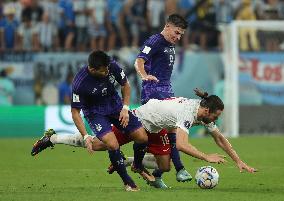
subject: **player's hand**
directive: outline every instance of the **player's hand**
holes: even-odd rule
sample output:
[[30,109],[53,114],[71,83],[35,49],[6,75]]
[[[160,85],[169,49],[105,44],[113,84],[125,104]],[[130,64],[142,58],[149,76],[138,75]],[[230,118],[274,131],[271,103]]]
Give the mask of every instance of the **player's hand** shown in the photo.
[[90,154],[94,153],[94,150],[92,149],[92,145],[94,141],[92,137],[90,136],[88,136],[85,141],[85,143],[87,150]]
[[157,79],[158,78],[152,75],[148,75],[144,77],[142,77],[143,82],[144,81],[152,81],[159,82],[159,80]]
[[226,156],[219,154],[215,153],[213,154],[208,154],[207,158],[206,159],[208,162],[213,163],[220,163],[218,164],[223,163],[227,161],[223,158],[226,158]]
[[242,161],[241,161],[237,163],[238,169],[239,167],[240,172],[244,172],[242,171],[245,170],[250,173],[253,173],[258,171],[258,170],[254,168],[249,166],[245,163]]
[[120,113],[119,120],[121,123],[121,124],[124,128],[128,125],[129,121],[129,114],[128,109],[125,109],[123,108]]

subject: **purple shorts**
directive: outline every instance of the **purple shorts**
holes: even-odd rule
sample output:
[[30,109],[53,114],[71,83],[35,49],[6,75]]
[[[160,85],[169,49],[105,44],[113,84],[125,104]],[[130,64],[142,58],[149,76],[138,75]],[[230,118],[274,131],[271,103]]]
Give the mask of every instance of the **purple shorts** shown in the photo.
[[129,112],[129,121],[128,125],[124,128],[120,125],[119,117],[119,113],[112,114],[108,115],[104,115],[96,113],[85,117],[87,120],[90,127],[95,135],[100,139],[106,134],[112,131],[112,124],[117,128],[124,133],[131,133],[142,126],[141,122],[138,119],[130,110]]

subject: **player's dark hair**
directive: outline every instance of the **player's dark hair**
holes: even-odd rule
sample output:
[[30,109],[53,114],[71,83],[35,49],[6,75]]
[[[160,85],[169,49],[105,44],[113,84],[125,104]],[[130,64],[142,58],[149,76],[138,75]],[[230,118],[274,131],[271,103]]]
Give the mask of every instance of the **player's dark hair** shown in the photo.
[[98,68],[103,66],[106,67],[110,64],[110,58],[105,52],[98,50],[91,52],[88,58],[88,64],[90,68],[98,69]]
[[177,27],[184,29],[186,29],[188,27],[188,23],[181,15],[175,14],[173,14],[169,16],[166,22],[172,24]]
[[212,113],[216,112],[218,110],[224,110],[224,104],[222,100],[217,96],[215,95],[210,95],[209,97],[207,92],[202,92],[201,90],[197,89],[196,89],[194,90],[196,95],[202,98],[201,103],[200,101],[200,106],[203,107],[209,108],[209,112]]

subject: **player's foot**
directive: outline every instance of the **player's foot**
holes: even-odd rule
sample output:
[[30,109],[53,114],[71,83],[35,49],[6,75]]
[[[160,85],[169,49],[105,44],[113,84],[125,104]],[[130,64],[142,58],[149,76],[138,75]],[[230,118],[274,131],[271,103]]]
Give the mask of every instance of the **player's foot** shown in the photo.
[[50,140],[50,138],[53,134],[57,134],[56,133],[53,129],[49,129],[44,132],[44,136],[40,139],[34,144],[32,149],[31,154],[33,156],[37,155],[38,153],[42,151],[48,147],[52,147],[54,146]]
[[147,169],[143,167],[144,168],[139,169],[134,166],[134,164],[132,164],[131,169],[131,171],[134,171],[132,172],[137,173],[141,175],[143,179],[147,181],[148,182],[154,182],[155,180],[155,178]]
[[130,192],[136,192],[140,190],[138,187],[139,186],[135,186],[137,185],[133,183],[134,184],[126,184],[124,187],[125,191]]
[[192,177],[184,168],[182,169],[181,170],[177,172],[176,176],[176,180],[179,182],[184,182],[193,180],[192,179]]
[[168,187],[163,181],[161,177],[155,177],[155,181],[151,182],[149,182],[149,186],[150,185],[156,188],[164,189],[168,188]]

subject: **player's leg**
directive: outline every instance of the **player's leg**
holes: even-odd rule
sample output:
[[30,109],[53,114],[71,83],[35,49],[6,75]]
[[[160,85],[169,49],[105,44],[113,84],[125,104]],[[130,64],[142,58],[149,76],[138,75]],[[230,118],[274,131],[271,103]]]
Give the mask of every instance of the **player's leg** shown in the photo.
[[155,181],[149,184],[157,188],[168,188],[168,187],[164,182],[162,179],[162,174],[165,172],[169,172],[170,170],[170,155],[168,154],[166,155],[155,155],[156,160],[157,162],[158,168],[153,171],[153,176],[155,177]]
[[[93,133],[96,133],[97,138],[101,140],[106,146],[108,150],[110,160],[112,164],[123,181],[125,188],[125,190],[130,191],[136,191],[140,189],[136,186],[136,185],[132,179],[128,174],[125,165],[124,167],[124,162],[123,157],[120,151],[120,147],[116,137],[114,133],[112,131],[111,120],[112,122],[112,117],[98,114],[97,113],[92,116],[88,116],[87,119],[91,129],[92,129]],[[116,115],[119,116],[119,114]]]
[[170,151],[171,151],[168,137],[167,133],[163,131],[156,134],[148,134],[148,152],[153,154],[156,160],[158,168],[156,168],[153,172],[153,176],[155,177],[155,181],[154,182],[150,182],[150,186],[151,185],[157,188],[168,188],[166,184],[163,182],[162,177],[162,173],[170,171]]
[[[120,146],[121,146],[128,143],[132,141],[131,136],[127,134],[122,132],[117,128],[114,126],[112,126],[112,130],[114,133],[117,139]],[[152,155],[145,155],[143,160],[142,163],[144,167],[151,169],[155,169],[158,167],[156,161],[155,157]],[[132,165],[134,161],[134,157],[128,157],[124,156],[125,158],[124,163],[126,167],[127,167]],[[113,167],[112,168],[112,164],[110,167],[109,165],[108,172],[111,174],[115,171]]]
[[[49,129],[44,132],[44,136],[34,144],[32,150],[31,155],[34,156],[48,147],[54,147],[55,144],[63,144],[78,147],[85,147],[85,144],[82,135],[78,132],[77,132],[73,134],[56,134],[56,133],[53,129]],[[96,151],[103,151],[107,150],[105,144],[95,137],[94,136],[93,146],[93,150]]]
[[131,112],[129,112],[129,120],[128,124],[124,129],[120,124],[120,123],[117,118],[112,119],[112,123],[120,130],[126,135],[129,134],[130,138],[134,141],[133,147],[134,153],[134,161],[131,169],[135,172],[140,174],[146,181],[154,181],[155,179],[151,173],[146,170],[143,166],[142,162],[146,152],[148,137],[144,128],[143,128],[141,123],[135,115]]
[[140,127],[140,128],[130,133],[130,135],[134,142],[133,146],[134,154],[134,158],[133,165],[138,169],[143,169],[143,165],[142,162],[144,157],[146,153],[148,137],[144,129],[145,128]]
[[[113,125],[112,128],[113,133],[114,133],[117,140],[119,144],[119,146],[121,146],[128,143],[132,141],[132,140],[129,135],[124,133],[117,128]],[[107,170],[108,173],[111,174],[116,171],[115,167],[111,164],[110,164]],[[126,157],[123,153],[123,152],[120,153],[122,154],[124,161],[124,163],[126,167],[130,165],[126,165],[127,158]]]
[[[158,167],[155,157],[151,154],[146,154],[143,159],[142,163],[145,168],[150,169],[157,169]],[[124,162],[126,167],[130,166],[130,164],[131,166],[134,160],[134,157],[126,157],[126,160]]]
[[[192,179],[192,177],[184,168],[178,171],[177,172],[176,177],[177,181],[182,182],[187,181],[191,181]],[[185,135],[179,132],[178,133],[179,129],[177,129],[176,140],[176,147],[179,151],[183,151],[179,149],[181,149],[181,146],[179,146],[183,143],[181,142],[188,142],[188,135]]]
[[140,128],[136,130],[130,134],[131,137],[134,141],[133,145],[134,155],[134,160],[132,164],[131,170],[136,173],[138,173],[148,182],[154,181],[155,179],[153,175],[143,166],[143,160],[145,155],[147,151],[147,143],[148,137],[144,128],[140,127]]
[[112,164],[123,181],[125,186],[125,189],[127,190],[130,188],[139,190],[138,189],[138,188],[134,182],[128,174],[126,168],[124,164],[123,156],[122,156],[120,151],[118,142],[113,132],[111,131],[101,136],[98,136],[101,140],[107,146],[110,160]]
[[171,148],[171,158],[174,165],[177,173],[176,174],[176,180],[179,182],[183,182],[192,180],[192,176],[186,171],[182,162],[180,158],[180,155],[176,145],[176,129],[172,130],[168,133],[168,136]]

